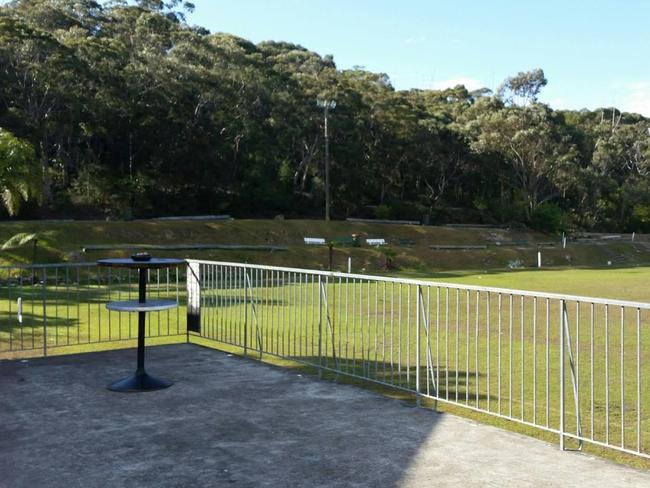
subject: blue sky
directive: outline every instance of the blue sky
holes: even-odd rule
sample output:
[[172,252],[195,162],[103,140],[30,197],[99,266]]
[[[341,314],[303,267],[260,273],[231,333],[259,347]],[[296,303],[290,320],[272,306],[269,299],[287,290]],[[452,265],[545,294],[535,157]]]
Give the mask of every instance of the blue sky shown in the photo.
[[393,0],[194,0],[197,9],[187,20],[216,32],[228,32],[256,42],[264,40],[280,40],[296,43],[321,54],[332,54],[339,68],[348,68],[358,65],[370,70],[387,73],[397,89],[418,88],[440,88],[463,82],[470,88],[482,87],[495,88],[507,76],[538,67],[543,68],[549,81],[541,99],[556,108],[594,108],[614,105],[624,110],[650,114],[650,0],[548,0],[533,2],[506,0],[477,1]]

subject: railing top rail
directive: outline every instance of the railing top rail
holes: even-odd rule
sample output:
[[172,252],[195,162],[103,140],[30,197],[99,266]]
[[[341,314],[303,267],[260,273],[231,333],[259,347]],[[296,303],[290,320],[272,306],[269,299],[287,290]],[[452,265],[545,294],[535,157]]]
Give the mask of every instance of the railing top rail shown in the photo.
[[595,304],[650,310],[650,303],[592,297],[522,290],[471,285],[463,285],[444,282],[379,276],[339,272],[324,271],[300,268],[271,266],[267,265],[191,259],[186,259],[188,263],[229,266],[252,269],[256,269],[302,273],[308,273],[314,275],[335,278],[343,278],[385,282],[445,288],[467,291],[489,292],[498,294],[523,296]]

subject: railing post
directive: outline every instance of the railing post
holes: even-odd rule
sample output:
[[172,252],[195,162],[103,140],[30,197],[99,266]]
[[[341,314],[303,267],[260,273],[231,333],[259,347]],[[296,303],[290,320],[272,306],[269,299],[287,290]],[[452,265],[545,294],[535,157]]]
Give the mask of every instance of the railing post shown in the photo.
[[186,330],[187,342],[189,342],[189,332],[201,333],[201,322],[200,318],[201,312],[201,302],[200,263],[187,261],[186,280],[187,299]]
[[46,268],[43,268],[42,291],[42,297],[43,319],[43,348],[44,356],[47,357],[47,304],[46,306],[47,300],[47,272]]
[[424,304],[421,303],[421,286],[417,284],[416,293],[416,360],[415,358],[416,366],[416,402],[417,406],[420,406],[421,400],[420,373],[420,314],[420,306]]
[[244,306],[244,357],[247,357],[248,341],[248,303],[247,305],[249,289],[248,284],[248,271],[245,269],[243,269],[244,275],[244,302],[243,300]]
[[319,379],[322,378],[322,314],[322,277],[320,274],[318,277],[318,286],[319,290],[318,295],[318,309],[319,313],[318,334],[318,375]]
[[565,308],[564,300],[560,300],[560,429],[560,450],[564,451],[564,434],[565,424],[564,401],[564,306]]

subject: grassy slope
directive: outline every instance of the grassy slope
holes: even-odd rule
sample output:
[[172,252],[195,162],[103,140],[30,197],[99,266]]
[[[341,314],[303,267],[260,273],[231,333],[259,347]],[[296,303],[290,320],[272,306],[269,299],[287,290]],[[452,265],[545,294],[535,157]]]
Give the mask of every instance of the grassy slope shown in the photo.
[[[490,245],[487,250],[469,251],[433,251],[429,246],[434,244],[485,245],[497,240],[539,242],[558,241],[558,238],[529,231],[513,231],[478,229],[459,229],[429,226],[417,226],[295,220],[237,220],[227,221],[47,222],[20,222],[0,224],[0,243],[19,232],[35,232],[39,235],[38,262],[91,261],[108,255],[117,256],[129,254],[121,251],[81,253],[82,246],[92,244],[248,244],[288,246],[288,252],[228,251],[164,252],[166,256],[187,257],[292,266],[319,269],[327,266],[327,248],[303,245],[303,236],[331,239],[359,233],[368,238],[385,238],[397,253],[396,263],[402,273],[425,276],[436,270],[486,270],[506,268],[511,261],[520,260],[524,268],[536,265],[537,247],[519,248]],[[559,266],[601,267],[612,261],[615,266],[633,266],[650,263],[650,252],[643,245],[626,242],[619,242],[606,245],[571,245],[566,249],[542,249],[544,265]],[[342,247],[334,250],[334,269],[346,270],[348,256],[352,256],[354,271],[380,272],[383,264],[383,255],[377,249]],[[0,262],[28,262],[31,258],[31,249],[27,247],[0,253]],[[399,245],[399,239],[409,239],[416,243],[411,246]]]

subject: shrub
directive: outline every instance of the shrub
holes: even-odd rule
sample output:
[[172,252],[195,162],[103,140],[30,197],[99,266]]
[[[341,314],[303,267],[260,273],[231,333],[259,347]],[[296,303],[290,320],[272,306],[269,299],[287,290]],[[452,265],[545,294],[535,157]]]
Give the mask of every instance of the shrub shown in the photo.
[[535,209],[531,217],[531,226],[535,229],[543,232],[552,233],[558,233],[562,230],[563,224],[563,213],[561,209],[557,204],[551,203],[543,203]]
[[376,206],[374,210],[375,218],[385,220],[393,218],[393,209],[389,205],[385,204],[381,204]]

